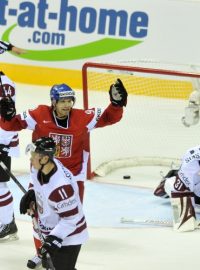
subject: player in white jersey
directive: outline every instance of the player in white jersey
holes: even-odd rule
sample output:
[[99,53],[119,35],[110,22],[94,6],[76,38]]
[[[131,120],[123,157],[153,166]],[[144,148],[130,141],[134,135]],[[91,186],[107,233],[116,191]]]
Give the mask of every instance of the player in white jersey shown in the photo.
[[[4,240],[6,239],[4,238],[17,239],[16,235],[17,227],[14,220],[13,199],[12,195],[8,187],[7,182],[9,179],[8,175],[4,171],[0,166],[0,242],[2,238]],[[11,167],[11,157],[15,156],[16,158],[19,154],[19,144],[18,133],[10,131],[5,131],[1,126],[1,122],[2,120],[0,116],[0,161],[3,161],[9,170]],[[0,72],[0,107],[1,105],[1,99],[6,97],[9,101],[11,105],[11,108],[8,115],[9,120],[15,113],[15,109],[14,105],[15,101],[15,84],[2,72]],[[0,55],[6,51],[12,51],[17,54],[25,53],[25,51],[12,45],[12,44],[6,42],[0,41]]]
[[[7,130],[20,130],[26,128],[33,130],[33,141],[44,136],[48,136],[53,137],[57,145],[57,151],[56,156],[62,163],[66,167],[70,169],[74,175],[79,187],[79,194],[82,201],[83,201],[84,189],[84,182],[86,178],[87,171],[88,149],[88,133],[95,128],[103,127],[114,124],[121,120],[123,113],[123,107],[126,106],[128,94],[121,80],[117,79],[115,83],[110,86],[109,93],[111,102],[105,110],[98,108],[94,108],[87,110],[77,109],[73,107],[76,99],[75,95],[75,91],[65,84],[54,85],[51,89],[50,93],[51,99],[51,106],[40,105],[35,109],[27,111],[20,115],[16,115],[11,121],[5,121],[2,126]],[[28,261],[27,266],[32,269],[36,267],[40,262],[40,261],[37,255]],[[2,118],[7,116],[7,112],[9,111],[9,107],[5,102],[5,109],[2,113]],[[34,236],[34,240],[36,248],[41,245],[35,234]]]
[[37,207],[39,227],[44,237],[44,242],[39,252],[41,255],[44,263],[47,251],[50,255],[56,270],[75,270],[76,263],[82,244],[86,242],[88,238],[87,226],[81,203],[79,196],[78,187],[77,183],[73,180],[73,176],[71,172],[62,165],[62,163],[53,157],[56,151],[56,146],[54,140],[49,137],[42,137],[30,145],[26,148],[31,151],[31,162],[32,166],[31,171],[32,187],[22,198],[20,204],[20,214],[28,214],[34,203]]
[[174,229],[180,231],[191,231],[195,229],[198,225],[196,220],[195,209],[195,205],[200,203],[200,145],[188,150],[183,157],[181,165],[178,170],[171,170],[164,178],[156,189],[153,194],[159,197],[168,198],[170,197],[173,210],[174,224]]

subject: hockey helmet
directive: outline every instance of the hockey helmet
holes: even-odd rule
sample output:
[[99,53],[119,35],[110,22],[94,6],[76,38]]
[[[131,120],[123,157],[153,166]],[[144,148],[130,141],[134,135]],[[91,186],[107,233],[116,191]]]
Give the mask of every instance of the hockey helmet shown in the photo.
[[30,151],[41,154],[46,155],[48,155],[52,159],[56,152],[56,145],[53,139],[49,137],[42,137],[38,139],[32,144],[29,144],[26,148],[26,153],[28,153]]
[[75,101],[75,91],[68,86],[69,85],[63,84],[59,84],[57,85],[53,85],[50,91],[50,97],[53,102],[53,100],[57,101],[63,98],[71,98],[74,103]]

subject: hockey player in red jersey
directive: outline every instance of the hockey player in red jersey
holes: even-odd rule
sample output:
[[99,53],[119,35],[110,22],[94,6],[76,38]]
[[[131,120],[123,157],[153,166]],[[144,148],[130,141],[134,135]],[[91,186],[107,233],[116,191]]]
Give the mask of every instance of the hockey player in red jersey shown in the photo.
[[[13,202],[13,198],[10,190],[7,184],[9,180],[8,176],[0,166],[0,241],[8,238],[13,240],[18,238],[16,235],[17,231],[17,227],[15,223],[14,217]],[[7,131],[2,128],[2,119],[0,116],[0,161],[4,162],[6,166],[10,169],[11,167],[11,157],[17,157],[19,154],[19,141],[17,132],[13,131]],[[0,105],[1,106],[1,101],[3,98],[6,99],[9,104],[10,108],[6,116],[6,120],[10,120],[15,114],[15,84],[2,72],[0,72]],[[17,54],[25,53],[25,51],[12,45],[12,44],[6,42],[0,41],[0,55],[6,51],[12,51]],[[1,111],[2,107],[0,107]]]
[[[33,130],[33,141],[34,141],[42,136],[50,136],[55,140],[57,148],[56,156],[63,164],[65,166],[70,169],[75,176],[77,181],[81,180],[78,175],[81,173],[80,178],[85,178],[86,166],[88,153],[85,150],[85,140],[88,134],[92,129],[111,125],[117,122],[122,118],[123,110],[123,106],[125,106],[127,101],[127,93],[121,81],[118,79],[116,83],[110,87],[110,94],[111,104],[104,110],[97,108],[86,110],[73,108],[75,101],[75,92],[67,84],[54,85],[51,89],[50,95],[51,99],[51,106],[43,105],[39,105],[36,109],[30,110],[14,117],[9,121],[3,122],[3,129],[18,131],[22,129],[29,129]],[[4,112],[2,112],[2,118],[6,117],[9,105],[4,104]],[[83,191],[80,189],[80,195],[82,201],[83,199]]]
[[[87,241],[88,237],[87,226],[79,196],[77,183],[73,179],[73,175],[67,168],[63,166],[61,162],[54,158],[54,155],[56,151],[56,145],[53,139],[49,137],[43,137],[37,139],[33,145],[28,145],[28,150],[31,151],[31,162],[32,166],[31,171],[32,187],[22,198],[20,204],[20,214],[26,214],[33,207],[33,203],[35,204],[38,211],[38,221],[39,227],[44,238],[44,242],[39,250],[40,255],[45,263],[46,265],[46,256],[47,252],[50,254],[55,270],[75,270],[76,262],[82,245]],[[49,269],[49,267],[44,268]]]
[[[72,90],[67,84],[54,85],[51,89],[50,94],[51,102],[51,106],[43,105],[39,105],[36,109],[30,110],[14,117],[9,121],[5,121],[3,127],[8,130],[19,130],[27,128],[33,130],[33,141],[43,136],[48,136],[54,139],[56,143],[56,158],[61,161],[63,165],[67,167],[74,175],[79,187],[79,193],[81,201],[83,201],[84,183],[86,178],[87,162],[89,154],[87,150],[86,141],[89,132],[93,129],[102,127],[114,124],[121,120],[123,113],[123,106],[126,106],[127,102],[127,92],[123,84],[119,78],[115,83],[110,86],[109,91],[111,104],[104,110],[100,108],[94,108],[87,110],[73,108],[76,99],[74,90]],[[1,113],[2,117],[6,118],[9,107],[5,99],[4,109]],[[35,265],[30,262],[29,267],[30,265],[33,269]],[[36,247],[40,245],[36,239]],[[36,256],[35,261],[38,261]]]

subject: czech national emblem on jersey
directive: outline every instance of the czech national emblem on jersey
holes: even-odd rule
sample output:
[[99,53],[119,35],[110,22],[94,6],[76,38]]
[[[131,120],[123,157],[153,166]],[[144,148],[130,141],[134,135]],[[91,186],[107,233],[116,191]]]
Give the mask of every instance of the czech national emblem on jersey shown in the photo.
[[71,135],[59,134],[53,133],[49,133],[50,137],[53,138],[56,144],[56,152],[55,156],[58,158],[64,158],[71,157],[71,152],[73,136]]

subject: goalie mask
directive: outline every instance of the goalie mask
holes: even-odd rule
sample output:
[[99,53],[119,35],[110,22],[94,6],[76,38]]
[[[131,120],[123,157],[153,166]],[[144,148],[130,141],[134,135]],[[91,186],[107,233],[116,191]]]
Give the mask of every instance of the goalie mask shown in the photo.
[[38,153],[40,154],[49,156],[50,159],[54,159],[53,158],[56,152],[56,145],[53,139],[49,137],[42,137],[38,139],[33,143],[27,145],[26,150],[26,154],[30,153],[28,152],[33,152]]
[[76,99],[75,96],[75,91],[68,86],[69,85],[63,84],[57,84],[59,85],[55,85],[51,88],[50,93],[51,102],[52,101],[56,101],[56,102],[60,100],[61,99],[72,99],[72,100],[74,104]]

